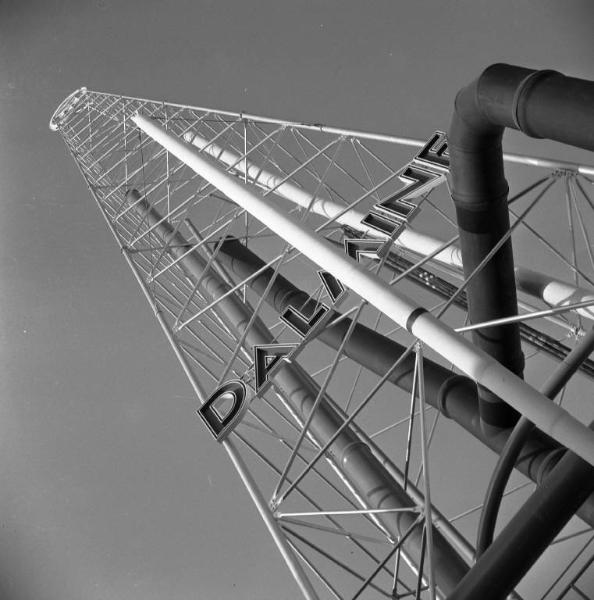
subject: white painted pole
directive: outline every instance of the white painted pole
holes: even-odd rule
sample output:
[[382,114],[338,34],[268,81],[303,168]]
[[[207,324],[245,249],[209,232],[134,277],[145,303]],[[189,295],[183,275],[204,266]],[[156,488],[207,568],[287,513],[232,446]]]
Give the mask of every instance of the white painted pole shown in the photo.
[[137,113],[132,119],[139,128],[250,214],[313,261],[321,268],[329,272],[395,322],[406,329],[471,378],[492,391],[531,421],[540,429],[594,466],[594,432],[512,373],[491,357],[478,349],[467,340],[384,281],[364,269],[356,262],[338,250],[330,243],[277,207],[267,202],[255,186],[242,182],[225,171],[191,145],[171,134],[155,122]]

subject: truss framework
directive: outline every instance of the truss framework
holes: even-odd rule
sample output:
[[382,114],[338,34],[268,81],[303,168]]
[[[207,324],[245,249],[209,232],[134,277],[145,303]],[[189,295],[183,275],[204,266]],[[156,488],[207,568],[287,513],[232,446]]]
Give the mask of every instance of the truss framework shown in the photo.
[[[275,120],[82,90],[63,101],[50,125],[60,132],[202,404],[229,377],[242,381],[251,396],[247,413],[223,443],[306,598],[444,597],[454,585],[437,565],[449,559],[462,571],[472,563],[472,547],[454,525],[473,537],[473,518],[481,506],[465,506],[461,497],[452,501],[452,482],[464,476],[453,464],[443,465],[435,458],[456,433],[454,425],[426,402],[424,363],[429,359],[449,368],[439,356],[352,291],[337,300],[320,281],[312,260],[262,224],[137,127],[134,118],[139,111],[177,139],[191,141],[239,181],[256,186],[268,201],[333,243],[370,236],[370,229],[352,228],[371,207],[398,194],[403,186],[401,165],[408,163],[414,140]],[[535,377],[561,357],[590,325],[594,263],[589,237],[594,206],[588,192],[594,169],[541,160],[538,166],[553,168],[550,175],[533,183],[519,177],[523,187],[512,199],[514,243],[521,248],[539,248],[549,289],[565,279],[572,298],[523,296],[522,328]],[[423,194],[417,213],[390,253],[360,258],[367,270],[392,287],[407,291],[451,326],[465,330],[465,282],[456,262],[454,223],[444,178],[443,185]],[[389,377],[408,356],[394,357],[390,369],[380,375],[361,365],[344,351],[360,325],[405,348],[414,359],[409,392],[394,386]],[[365,495],[347,464],[346,434],[365,447],[372,465],[381,464],[382,481],[391,483],[389,507]],[[297,282],[301,293],[295,306],[309,316],[325,305],[332,310],[303,337],[267,302],[281,280]],[[257,386],[254,346],[266,344],[292,346],[291,354],[270,367],[265,386]],[[263,259],[262,268],[239,277],[228,249],[230,238]],[[544,216],[559,212],[559,189],[571,242],[556,239]],[[323,343],[323,333],[342,322],[348,324],[341,344],[335,349]],[[577,377],[561,400],[568,404],[587,389]],[[569,571],[557,581],[549,577],[550,590],[576,585]],[[533,484],[521,478],[508,492],[513,499]],[[320,426],[320,418],[337,422],[332,433]],[[426,244],[403,243],[417,231]],[[581,377],[591,377],[594,366],[586,360]],[[456,507],[448,518],[438,510],[442,504]],[[576,546],[576,537],[558,541],[558,545]],[[515,164],[535,161],[508,155]],[[555,305],[546,315],[544,299]]]

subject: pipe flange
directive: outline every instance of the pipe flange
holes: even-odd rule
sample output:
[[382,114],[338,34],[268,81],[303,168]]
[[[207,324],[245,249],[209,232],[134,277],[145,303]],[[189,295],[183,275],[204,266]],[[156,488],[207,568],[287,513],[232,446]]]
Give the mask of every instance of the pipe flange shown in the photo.
[[553,74],[559,74],[553,70],[540,70],[532,72],[522,80],[515,91],[512,101],[511,109],[513,121],[515,126],[518,130],[531,137],[540,137],[535,135],[534,135],[520,122],[519,109],[520,103],[525,95],[534,84],[541,78]]

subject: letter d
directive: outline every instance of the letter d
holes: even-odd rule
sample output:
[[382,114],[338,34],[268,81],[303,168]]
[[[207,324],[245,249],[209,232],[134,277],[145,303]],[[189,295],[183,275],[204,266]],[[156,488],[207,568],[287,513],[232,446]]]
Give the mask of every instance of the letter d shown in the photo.
[[[224,440],[239,422],[247,409],[248,405],[246,401],[246,386],[241,380],[230,380],[220,386],[197,411],[216,440],[220,442]],[[216,404],[219,400],[219,404],[226,400],[232,402],[231,407],[223,414],[217,409]]]

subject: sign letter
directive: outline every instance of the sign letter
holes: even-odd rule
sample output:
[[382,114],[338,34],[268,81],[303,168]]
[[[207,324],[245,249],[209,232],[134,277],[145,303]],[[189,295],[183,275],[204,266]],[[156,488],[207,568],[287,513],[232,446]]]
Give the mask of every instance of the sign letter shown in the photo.
[[309,319],[300,312],[291,306],[281,315],[281,319],[300,335],[303,339],[307,334],[324,316],[329,310],[329,309],[326,305],[322,304]]
[[436,169],[445,171],[449,170],[450,162],[447,146],[446,134],[440,131],[436,131],[414,160],[425,165],[428,169]]
[[[220,442],[226,438],[243,416],[248,406],[246,399],[246,386],[241,380],[230,380],[221,385],[197,411],[216,440]],[[217,404],[227,405],[231,401],[231,407],[225,406],[217,408]],[[220,413],[221,408],[226,408],[225,414]]]
[[361,256],[365,256],[371,258],[379,258],[378,252],[386,242],[384,240],[364,239],[358,239],[344,239],[344,245],[346,254],[360,263]]
[[255,369],[256,391],[257,393],[268,379],[269,372],[276,366],[281,359],[296,348],[297,344],[274,344],[270,345],[254,346],[254,359]]
[[319,270],[317,272],[332,302],[332,303],[336,303],[346,292],[343,284],[335,277],[329,272],[320,270]]

